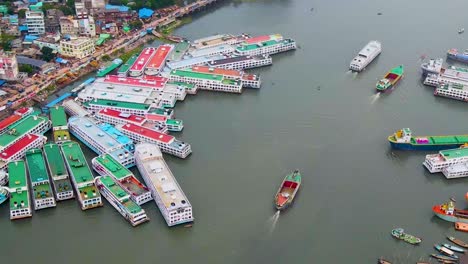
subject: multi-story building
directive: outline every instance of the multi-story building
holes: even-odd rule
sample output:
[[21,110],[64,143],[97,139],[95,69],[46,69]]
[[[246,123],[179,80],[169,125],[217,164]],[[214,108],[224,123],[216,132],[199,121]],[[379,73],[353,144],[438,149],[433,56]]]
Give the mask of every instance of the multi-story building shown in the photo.
[[95,37],[96,35],[96,31],[94,18],[91,16],[89,16],[85,13],[79,13],[81,14],[77,14],[78,22],[78,33],[80,36]]
[[71,16],[66,16],[68,17],[61,17],[59,21],[60,27],[60,31],[62,35],[77,36],[78,34],[78,21],[76,20]]
[[18,69],[18,65],[16,57],[17,56],[13,53],[6,53],[2,52],[1,54],[0,52],[0,78],[6,80],[16,80],[19,72]]
[[77,14],[81,13],[96,14],[100,12],[105,10],[106,0],[76,0],[75,2],[75,6],[76,12]]
[[80,37],[75,39],[69,40],[62,40],[60,43],[60,54],[64,56],[76,58],[81,59],[88,56],[92,55],[95,51],[95,47],[94,42],[93,40],[89,38]]
[[64,15],[62,11],[57,9],[50,9],[46,11],[45,24],[45,31],[48,32],[53,33],[60,32],[60,18],[63,17],[64,17]]
[[28,27],[28,34],[33,35],[41,35],[45,33],[45,27],[44,16],[43,12],[39,11],[27,11],[25,15],[26,15],[26,24]]
[[37,45],[40,48],[38,49],[42,49],[44,47],[48,47],[55,51],[59,51],[60,46],[59,42],[54,39],[55,38],[47,37],[43,37],[33,40],[33,44]]

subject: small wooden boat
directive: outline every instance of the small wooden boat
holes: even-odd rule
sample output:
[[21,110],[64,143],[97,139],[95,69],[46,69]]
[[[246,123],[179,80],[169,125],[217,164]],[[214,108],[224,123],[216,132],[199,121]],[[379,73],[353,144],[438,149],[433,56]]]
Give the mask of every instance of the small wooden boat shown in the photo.
[[466,243],[463,241],[459,239],[457,239],[454,237],[448,236],[447,239],[453,243],[459,246],[466,248],[468,248],[468,243]]
[[440,261],[452,261],[457,262],[457,259],[443,255],[439,254],[431,254],[432,257]]
[[443,243],[443,246],[455,252],[464,253],[465,251],[465,250],[459,247],[455,246],[445,243],[444,245]]
[[376,85],[376,89],[379,91],[384,91],[389,89],[396,85],[398,81],[402,78],[404,72],[404,68],[402,64],[399,66],[394,68],[385,74],[384,78],[379,81]]
[[396,228],[391,231],[392,236],[396,238],[404,241],[411,244],[419,244],[422,240],[419,238],[409,234],[405,233],[403,228]]
[[298,190],[299,190],[301,183],[301,175],[298,169],[293,172],[287,175],[284,179],[275,196],[275,205],[278,210],[282,210],[288,207],[293,201]]
[[381,258],[378,259],[378,264],[392,264],[392,263],[386,260],[381,257]]
[[457,222],[454,225],[456,230],[461,231],[468,232],[468,225],[467,223]]
[[454,259],[458,259],[458,255],[457,257],[455,254],[456,253],[451,250],[440,245],[436,244],[435,243],[434,248],[441,253]]

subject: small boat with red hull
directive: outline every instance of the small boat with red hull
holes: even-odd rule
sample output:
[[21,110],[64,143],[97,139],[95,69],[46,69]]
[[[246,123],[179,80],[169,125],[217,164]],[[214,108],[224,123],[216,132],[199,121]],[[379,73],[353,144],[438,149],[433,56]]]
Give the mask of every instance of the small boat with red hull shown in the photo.
[[455,206],[455,202],[452,198],[448,203],[445,203],[441,205],[437,205],[433,206],[432,211],[433,211],[435,215],[444,220],[451,222],[455,222],[468,223],[468,210],[464,210],[456,209]]
[[293,201],[298,190],[299,190],[301,183],[301,175],[299,170],[295,170],[295,171],[287,175],[284,179],[275,196],[275,205],[278,210],[283,210],[287,208]]

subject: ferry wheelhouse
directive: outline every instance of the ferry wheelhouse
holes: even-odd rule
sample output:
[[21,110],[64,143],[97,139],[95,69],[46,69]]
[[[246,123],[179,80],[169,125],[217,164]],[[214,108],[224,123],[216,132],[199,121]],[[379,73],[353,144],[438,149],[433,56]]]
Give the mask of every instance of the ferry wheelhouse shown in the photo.
[[137,144],[135,153],[137,166],[142,176],[153,195],[155,201],[168,226],[172,226],[185,223],[192,222],[194,221],[191,205],[175,178],[170,169],[164,161],[162,154],[157,145],[148,143]]
[[427,155],[423,164],[431,173],[435,173],[442,172],[447,179],[464,177],[468,176],[468,148],[463,147],[459,148],[440,151],[438,154],[433,154]]
[[242,81],[238,80],[227,79],[222,75],[206,73],[194,72],[188,69],[184,70],[175,70],[171,71],[169,78],[170,80],[177,81],[192,83],[196,84],[200,89],[225,92],[240,93],[242,92]]
[[146,68],[145,73],[147,75],[155,75],[159,74],[165,65],[168,56],[174,47],[173,45],[163,44],[165,45],[160,45],[157,49],[154,55],[149,62]]
[[55,143],[60,144],[63,142],[68,141],[70,140],[70,136],[69,134],[66,114],[64,108],[61,106],[55,106],[51,108],[50,109],[50,118],[52,122],[52,126],[54,141]]
[[208,63],[209,67],[214,67],[228,69],[241,70],[260,67],[272,65],[272,59],[269,55],[260,55],[252,56],[248,55],[242,56],[234,56],[221,59],[217,60],[213,60]]
[[265,54],[270,55],[278,53],[296,49],[297,48],[296,43],[293,39],[271,39],[269,40],[253,43],[247,41],[236,48],[235,54],[242,55],[260,55]]
[[124,125],[119,125],[116,127],[132,139],[137,143],[143,142],[147,142],[155,144],[159,146],[163,152],[176,156],[180,158],[186,158],[192,152],[190,144],[177,140],[175,137],[158,132],[149,128],[144,127],[132,124],[126,124]]
[[144,48],[134,63],[130,68],[129,71],[129,75],[133,77],[137,77],[143,75],[144,70],[147,65],[156,52],[156,49],[153,47],[146,47],[148,48]]
[[136,226],[149,220],[147,216],[145,211],[137,204],[131,200],[129,194],[116,183],[112,177],[106,176],[100,176],[95,179],[96,185],[100,192],[117,211],[126,219],[130,222],[132,226]]
[[47,143],[43,149],[45,158],[52,181],[57,201],[61,201],[70,199],[74,198],[74,194],[68,173],[60,150],[59,145],[52,143]]
[[34,148],[26,152],[26,162],[32,189],[34,205],[34,209],[36,210],[48,208],[57,206],[56,204],[52,190],[50,185],[49,176],[41,150],[37,148]]
[[78,200],[80,204],[82,210],[92,209],[103,205],[102,201],[101,196],[94,183],[94,178],[79,144],[77,142],[69,141],[71,142],[66,142],[61,145],[61,149],[74,186],[76,192],[78,196]]
[[436,89],[434,91],[434,95],[449,98],[466,102],[468,102],[468,85],[466,86],[462,84],[459,84],[453,83],[451,84],[444,84],[438,85]]
[[141,183],[131,172],[115,160],[114,158],[107,154],[102,155],[92,159],[92,165],[94,170],[103,176],[107,175],[113,177],[121,187],[129,193],[133,201],[140,205],[141,205],[153,199],[152,198],[151,193],[148,188]]
[[70,117],[69,122],[70,132],[77,138],[87,146],[99,155],[106,153],[110,154],[124,166],[128,168],[134,166],[134,158],[132,153],[127,150],[129,144],[122,144],[115,138],[109,135],[106,131],[101,128],[91,119],[87,117]]
[[260,76],[253,74],[248,74],[242,71],[236,70],[231,70],[220,68],[205,66],[195,66],[191,68],[192,73],[193,72],[216,74],[224,76],[226,79],[239,80],[242,82],[242,87],[260,88],[261,84]]
[[31,209],[29,193],[26,176],[26,167],[24,161],[20,160],[8,163],[8,171],[10,175],[9,187],[10,195],[10,218],[11,220],[29,217],[32,217],[32,211]]
[[34,148],[40,148],[47,142],[47,138],[41,135],[33,134],[27,134],[22,137],[14,143],[5,148],[1,150],[0,155],[0,170],[6,167],[8,163],[17,160],[22,159],[25,155],[28,150]]

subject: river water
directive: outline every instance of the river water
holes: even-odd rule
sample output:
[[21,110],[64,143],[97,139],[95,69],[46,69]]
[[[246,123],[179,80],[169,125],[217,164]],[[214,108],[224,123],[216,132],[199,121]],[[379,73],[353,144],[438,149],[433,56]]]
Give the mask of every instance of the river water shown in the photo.
[[[434,97],[432,88],[422,86],[420,78],[420,55],[443,56],[448,48],[467,49],[467,34],[456,34],[459,27],[468,27],[466,19],[467,1],[459,0],[445,1],[321,0],[260,0],[239,2],[226,2],[195,16],[193,22],[177,30],[174,34],[193,39],[217,33],[279,33],[296,39],[300,47],[296,51],[274,56],[274,66],[253,70],[261,74],[263,82],[261,90],[247,90],[241,95],[201,92],[176,105],[176,117],[184,120],[185,130],[176,136],[192,144],[193,153],[186,161],[167,156],[167,161],[192,204],[196,220],[192,228],[168,228],[154,203],[143,205],[152,221],[133,229],[106,201],[105,207],[82,212],[75,201],[62,202],[54,209],[35,212],[32,219],[10,222],[8,215],[8,204],[0,206],[0,254],[5,263],[294,263],[375,263],[377,257],[384,256],[396,263],[412,263],[433,253],[432,244],[444,241],[446,235],[450,234],[467,241],[468,235],[454,231],[452,224],[433,217],[431,206],[454,196],[463,208],[466,179],[446,180],[441,174],[430,174],[421,165],[426,153],[392,151],[386,139],[394,130],[409,126],[418,135],[457,134],[466,133],[466,103]],[[303,186],[293,206],[278,216],[273,207],[273,197],[284,175],[296,167],[303,172]],[[383,42],[383,53],[361,75],[350,74],[347,69],[350,59],[372,38]],[[403,63],[406,68],[406,76],[393,92],[376,96],[374,90],[376,81],[389,69]],[[390,235],[390,229],[400,227],[424,240],[418,247],[394,240]],[[89,159],[95,155],[86,149]]]

